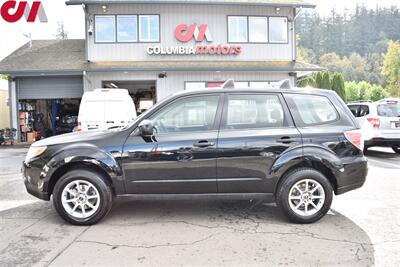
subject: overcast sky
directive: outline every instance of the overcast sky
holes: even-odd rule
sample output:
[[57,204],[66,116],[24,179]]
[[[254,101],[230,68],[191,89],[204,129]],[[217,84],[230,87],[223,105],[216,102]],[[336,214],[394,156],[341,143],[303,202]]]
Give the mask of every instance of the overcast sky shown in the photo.
[[[32,33],[32,39],[54,39],[58,21],[64,21],[64,24],[68,32],[68,37],[71,39],[84,38],[84,26],[83,11],[81,6],[66,6],[64,0],[41,0],[44,6],[49,22],[45,23],[36,22],[34,23],[27,23],[22,19],[16,23],[6,23],[0,17],[0,60],[28,41],[27,37],[24,37],[24,33]],[[318,12],[325,15],[328,15],[333,6],[337,12],[341,12],[346,8],[350,10],[353,10],[357,3],[365,5],[370,8],[374,8],[377,6],[388,6],[395,5],[400,6],[400,0],[325,0],[315,1],[310,0],[308,1],[316,4]],[[32,0],[28,0],[31,4]]]

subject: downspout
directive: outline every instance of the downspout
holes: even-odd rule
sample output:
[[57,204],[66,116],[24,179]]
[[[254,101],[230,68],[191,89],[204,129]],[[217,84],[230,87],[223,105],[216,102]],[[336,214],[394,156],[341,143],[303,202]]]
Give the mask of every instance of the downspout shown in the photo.
[[296,31],[295,28],[295,22],[298,17],[301,13],[302,12],[302,8],[300,7],[298,12],[296,12],[296,8],[293,8],[293,12],[292,29],[292,41],[293,44],[292,49],[292,61],[294,62],[296,61],[297,49]]

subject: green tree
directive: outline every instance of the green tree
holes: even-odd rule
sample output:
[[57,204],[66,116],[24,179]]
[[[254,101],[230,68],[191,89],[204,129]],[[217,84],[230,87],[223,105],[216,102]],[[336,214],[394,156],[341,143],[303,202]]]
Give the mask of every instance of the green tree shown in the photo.
[[340,73],[334,73],[334,74],[332,78],[332,90],[333,90],[344,100],[342,101],[346,101],[346,96],[345,83],[343,77],[344,76]]
[[318,88],[325,89],[330,89],[332,88],[331,83],[330,75],[328,71],[323,71],[322,74],[322,79],[320,84],[317,84]]
[[368,92],[368,98],[373,101],[377,101],[382,99],[388,97],[388,95],[386,91],[381,87],[383,86],[377,85],[371,85]]
[[388,47],[388,51],[385,57],[382,70],[382,75],[384,78],[385,85],[387,90],[394,96],[400,96],[400,41],[393,42],[395,41],[390,41]]
[[352,81],[350,82],[345,82],[345,86],[346,96],[348,102],[353,102],[359,100],[359,90],[356,82]]

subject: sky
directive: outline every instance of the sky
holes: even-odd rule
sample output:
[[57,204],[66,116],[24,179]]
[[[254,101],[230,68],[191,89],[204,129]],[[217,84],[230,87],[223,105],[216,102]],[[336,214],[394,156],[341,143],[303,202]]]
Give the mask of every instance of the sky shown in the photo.
[[[41,23],[38,21],[34,23],[28,23],[23,19],[15,23],[8,23],[0,18],[0,60],[30,40],[23,35],[30,33],[33,39],[54,39],[58,22],[63,21],[68,34],[69,39],[84,39],[84,18],[83,11],[81,6],[65,6],[65,0],[41,0],[44,6],[48,19],[48,23]],[[316,11],[323,15],[328,15],[333,6],[337,12],[341,12],[346,8],[352,11],[357,4],[363,4],[370,8],[374,8],[377,6],[385,7],[395,5],[400,6],[400,0],[314,0],[308,0],[308,2],[318,5]],[[4,2],[4,0],[0,0],[0,4]],[[34,0],[28,0],[29,4]]]

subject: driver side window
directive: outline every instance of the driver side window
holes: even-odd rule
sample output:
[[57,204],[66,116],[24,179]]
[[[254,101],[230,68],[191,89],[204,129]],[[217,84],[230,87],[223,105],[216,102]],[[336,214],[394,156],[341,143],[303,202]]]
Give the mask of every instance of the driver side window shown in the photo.
[[192,132],[201,131],[208,131],[213,129],[218,104],[219,96],[215,95],[208,95],[206,96],[198,96],[182,98],[163,108],[150,118],[154,124],[156,134],[167,133]]

